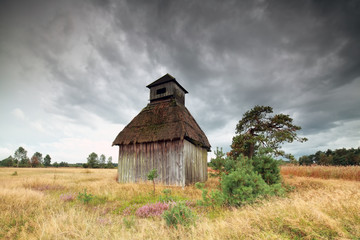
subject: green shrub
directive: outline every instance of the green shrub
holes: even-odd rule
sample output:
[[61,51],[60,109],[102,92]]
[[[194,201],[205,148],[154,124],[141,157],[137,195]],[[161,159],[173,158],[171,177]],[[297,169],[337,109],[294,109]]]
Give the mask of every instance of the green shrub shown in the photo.
[[266,195],[270,193],[270,188],[265,182],[260,175],[253,170],[252,162],[250,159],[239,157],[236,170],[231,172],[227,175],[223,174],[221,185],[223,194],[226,201],[229,205],[239,206],[244,204],[253,202],[257,198]]
[[78,198],[77,196],[78,200],[79,200],[85,204],[87,204],[95,197],[91,194],[88,194],[86,189],[85,188],[83,193],[80,193],[79,191]]
[[164,211],[163,215],[162,216],[168,226],[172,226],[176,228],[179,224],[187,227],[193,224],[195,224],[196,217],[189,207],[188,207],[183,203],[177,203],[176,205],[170,206],[169,210]]
[[276,184],[281,182],[281,178],[279,166],[279,161],[275,159],[270,155],[260,150],[260,153],[254,156],[252,160],[253,162],[254,170],[261,175],[265,182],[269,185]]
[[204,189],[204,184],[202,183],[197,182],[194,186],[202,191],[202,200],[198,200],[197,203],[198,205],[203,206],[219,206],[224,205],[225,201],[225,198],[222,192],[218,190],[215,190],[211,191],[208,195],[208,191],[205,187]]

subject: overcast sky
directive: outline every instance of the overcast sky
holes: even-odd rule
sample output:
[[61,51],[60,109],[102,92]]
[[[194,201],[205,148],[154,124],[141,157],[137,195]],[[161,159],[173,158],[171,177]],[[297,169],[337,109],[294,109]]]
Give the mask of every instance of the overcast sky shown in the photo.
[[255,105],[270,105],[276,113],[289,114],[302,129],[299,135],[310,139],[305,143],[294,143],[285,145],[284,150],[298,157],[321,150],[343,148],[360,147],[360,1],[312,1],[300,0],[196,1],[116,1],[108,0],[80,1],[27,1],[1,1],[0,18],[0,160],[9,156],[21,145],[27,150],[30,158],[35,151],[50,155],[53,162],[84,162],[91,152],[112,156],[116,163],[118,147],[111,147],[112,142],[120,131],[148,104],[149,90],[145,87],[168,72],[190,93],[186,95],[186,105],[207,136],[213,149],[223,147],[225,151],[229,151],[236,124],[245,112]]

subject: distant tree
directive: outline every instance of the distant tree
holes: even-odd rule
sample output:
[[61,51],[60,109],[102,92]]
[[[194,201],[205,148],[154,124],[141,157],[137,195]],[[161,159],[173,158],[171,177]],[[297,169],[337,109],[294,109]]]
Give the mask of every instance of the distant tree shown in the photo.
[[225,170],[225,166],[226,160],[225,155],[227,155],[223,152],[222,148],[216,148],[215,152],[214,150],[215,158],[211,158],[209,165],[213,170],[215,170],[214,172],[210,173],[210,176],[220,176],[220,179],[222,174]]
[[36,167],[40,166],[40,160],[39,162],[38,157],[33,155],[30,160],[30,166],[32,167]]
[[319,158],[318,163],[320,165],[332,165],[332,158],[331,154],[330,156],[328,156],[324,153],[322,151],[319,155],[318,160]]
[[114,166],[112,162],[112,157],[111,155],[108,159],[106,167],[109,168],[114,168]]
[[58,168],[59,166],[60,165],[56,162],[54,162],[53,164],[53,168],[54,167]]
[[24,148],[20,146],[15,152],[14,154],[14,158],[15,158],[17,163],[17,167],[19,167],[20,164],[25,165],[27,165],[28,161],[27,152]]
[[348,162],[349,165],[360,165],[360,153],[356,154],[356,152],[353,148],[352,151],[347,154]]
[[63,161],[59,163],[59,167],[69,167],[69,164],[67,162],[63,162]]
[[12,167],[14,165],[14,161],[15,159],[10,155],[9,157],[1,161],[0,162],[0,166],[8,167]]
[[105,168],[105,166],[106,156],[103,154],[101,154],[99,158],[99,162],[100,168]]
[[235,159],[241,154],[250,158],[252,158],[254,154],[260,146],[272,149],[275,155],[290,158],[291,154],[285,154],[285,152],[281,150],[281,145],[286,142],[292,142],[295,140],[302,142],[307,141],[307,139],[298,137],[296,131],[300,130],[301,127],[293,124],[293,119],[288,115],[283,114],[269,115],[273,113],[273,109],[268,106],[257,106],[246,112],[243,117],[236,126],[236,136],[233,137],[232,148],[230,155]]
[[41,165],[42,163],[42,154],[38,152],[35,152],[31,158],[30,163],[32,168],[33,167],[37,167]]
[[51,156],[50,158],[49,154],[47,154],[44,159],[44,163],[43,163],[45,167],[51,166]]
[[308,155],[309,156],[304,156],[301,158],[302,162],[302,165],[310,164],[315,163],[321,165],[332,165],[339,166],[356,165],[360,165],[360,147],[356,149],[353,148],[349,149],[341,148],[343,149],[330,150],[329,148],[326,152],[318,151],[314,154]]
[[299,160],[299,164],[302,165],[309,165],[313,164],[313,162],[310,157],[305,155],[305,156],[300,157]]
[[25,158],[24,158],[20,161],[19,166],[20,167],[31,167],[31,163],[29,158],[27,157]]
[[289,159],[291,160],[290,161],[289,160],[290,164],[296,165],[300,165],[299,164],[298,160],[294,157]]
[[98,168],[99,166],[99,162],[98,155],[94,152],[93,152],[90,154],[89,155],[87,159],[87,163],[89,168]]

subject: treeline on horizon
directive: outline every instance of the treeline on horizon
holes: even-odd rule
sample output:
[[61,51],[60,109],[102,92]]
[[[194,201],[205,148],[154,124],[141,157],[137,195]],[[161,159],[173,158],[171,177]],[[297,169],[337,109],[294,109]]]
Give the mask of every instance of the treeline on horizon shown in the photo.
[[299,162],[298,160],[299,165],[310,165],[317,164],[315,165],[334,166],[347,166],[360,165],[360,147],[356,148],[358,149],[350,148],[352,149],[345,149],[345,148],[333,150],[328,149],[327,151],[318,151],[314,154],[309,155],[305,155],[299,158]]
[[87,163],[74,163],[76,164],[68,163],[63,161],[58,163],[58,162],[51,163],[52,159],[48,153],[44,158],[42,153],[36,151],[30,159],[27,155],[27,151],[23,147],[19,147],[15,152],[13,156],[12,155],[0,161],[0,167],[19,167],[23,168],[34,167],[72,167],[95,168],[113,168],[117,166],[117,164],[112,163],[112,156],[109,157],[106,163],[106,158],[104,154],[101,154],[99,158],[95,152],[91,153],[87,159]]

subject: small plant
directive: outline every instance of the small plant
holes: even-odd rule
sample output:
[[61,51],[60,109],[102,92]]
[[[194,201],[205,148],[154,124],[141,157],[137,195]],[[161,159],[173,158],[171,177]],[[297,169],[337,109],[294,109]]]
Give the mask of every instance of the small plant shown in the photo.
[[10,175],[14,176],[17,176],[18,175],[17,171],[13,171],[15,172]]
[[147,204],[137,209],[135,215],[136,213],[136,216],[144,218],[148,217],[152,217],[161,216],[165,210],[166,210],[169,208],[169,204],[160,202],[152,204]]
[[220,151],[218,147],[217,147],[215,151],[214,150],[215,158],[212,158],[208,166],[212,168],[212,170],[209,175],[211,176],[209,177],[221,177],[221,173],[224,172],[224,166],[226,161],[225,156],[226,155],[220,147]]
[[197,182],[195,185],[196,188],[202,191],[202,200],[198,200],[197,203],[198,205],[205,206],[209,206],[210,204],[210,200],[207,195],[208,195],[208,191],[205,187],[204,189],[204,183]]
[[177,228],[179,224],[184,226],[187,227],[193,224],[195,224],[196,216],[186,204],[180,202],[175,205],[171,205],[169,209],[169,210],[164,211],[163,215],[162,216],[164,219],[167,225],[170,226]]
[[152,181],[153,183],[153,192],[155,196],[155,178],[159,177],[158,176],[157,169],[153,168],[155,169],[153,169],[149,172],[147,176],[148,180]]
[[123,223],[126,229],[128,229],[132,228],[135,224],[135,218],[134,216],[130,216],[128,217],[124,217],[123,219]]
[[65,202],[69,202],[75,200],[75,193],[67,193],[65,194],[61,194],[60,196],[60,200],[64,201]]
[[77,196],[78,200],[79,200],[85,204],[87,204],[95,197],[91,194],[88,194],[86,189],[85,188],[83,193],[80,193],[79,191],[78,198]]
[[171,195],[171,189],[165,189],[162,191],[164,195],[165,196],[161,195],[159,197],[159,201],[162,202],[166,203],[167,202],[174,201],[173,197]]
[[204,189],[204,183],[197,182],[194,186],[202,191],[202,200],[198,200],[197,203],[198,205],[203,206],[213,206],[211,207],[217,206],[223,206],[226,200],[224,195],[221,191],[217,190],[211,191],[208,195],[208,191],[205,187]]

